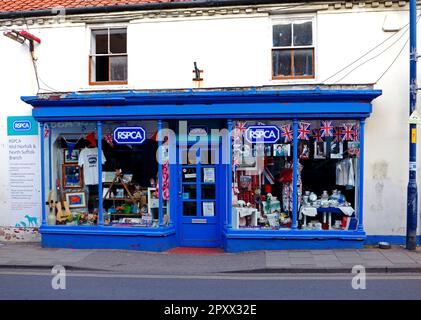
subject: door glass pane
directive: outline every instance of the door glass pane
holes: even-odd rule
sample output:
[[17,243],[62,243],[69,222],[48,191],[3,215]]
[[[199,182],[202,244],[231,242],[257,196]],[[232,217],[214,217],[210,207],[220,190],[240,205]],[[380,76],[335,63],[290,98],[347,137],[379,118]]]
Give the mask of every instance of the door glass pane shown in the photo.
[[290,76],[292,75],[291,62],[291,50],[274,50],[272,51],[273,59],[273,76]]
[[313,49],[302,49],[298,50],[294,50],[294,74],[297,76],[309,76],[313,75]]
[[183,168],[182,171],[182,181],[185,182],[195,182],[196,180],[196,168]]
[[183,200],[192,200],[196,199],[196,185],[194,184],[192,185],[184,185],[183,188],[183,192],[182,194]]
[[293,25],[294,31],[294,46],[299,46],[312,45],[312,21],[307,21],[309,22],[294,23],[294,27]]
[[202,185],[201,188],[202,195],[202,199],[215,199],[216,197],[215,189],[215,185],[213,184],[209,184],[211,185]]
[[273,45],[274,47],[285,46],[291,46],[291,33],[292,35],[291,28],[291,24],[281,24],[279,25],[274,25],[273,28]]
[[127,80],[127,56],[113,56],[115,57],[110,57],[111,71],[111,81],[123,81]]
[[196,208],[197,206],[196,202],[183,202],[183,216],[196,216],[197,212]]

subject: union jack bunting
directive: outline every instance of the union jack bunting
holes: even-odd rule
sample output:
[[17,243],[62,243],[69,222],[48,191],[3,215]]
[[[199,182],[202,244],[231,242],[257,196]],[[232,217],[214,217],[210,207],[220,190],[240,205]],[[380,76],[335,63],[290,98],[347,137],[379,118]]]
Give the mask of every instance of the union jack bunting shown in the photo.
[[311,132],[310,127],[311,124],[306,122],[299,122],[298,135],[298,140],[310,140],[310,136]]
[[354,137],[354,141],[359,142],[359,132],[358,127],[355,127],[354,131],[355,135]]
[[316,129],[312,130],[312,135],[315,142],[322,142],[323,140],[321,138],[321,132],[320,134],[321,129]]
[[291,126],[292,125],[289,124],[285,125],[280,128],[281,130],[281,137],[282,137],[286,140],[284,140],[287,144],[287,142],[291,142],[293,139],[293,130],[291,130]]
[[341,131],[341,140],[346,141],[354,141],[355,132],[353,124],[343,124]]
[[334,141],[340,142],[341,140],[341,128],[339,127],[334,127]]
[[320,133],[322,138],[332,137],[333,135],[333,129],[332,121],[321,121]]
[[107,133],[109,134],[105,134],[104,137],[103,137],[106,142],[112,147],[113,147],[113,138],[111,133]]

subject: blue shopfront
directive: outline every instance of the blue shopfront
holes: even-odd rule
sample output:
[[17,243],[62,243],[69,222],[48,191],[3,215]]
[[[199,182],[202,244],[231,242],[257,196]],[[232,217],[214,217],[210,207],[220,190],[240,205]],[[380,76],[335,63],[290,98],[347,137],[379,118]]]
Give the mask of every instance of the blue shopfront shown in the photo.
[[364,125],[372,110],[371,101],[381,95],[381,91],[369,89],[330,89],[294,90],[245,88],[241,89],[95,93],[74,93],[36,97],[22,97],[23,101],[33,106],[33,115],[41,128],[42,224],[40,229],[43,247],[104,248],[161,251],[180,246],[197,247],[221,247],[229,252],[264,249],[361,248],[365,238],[363,209],[364,153]]

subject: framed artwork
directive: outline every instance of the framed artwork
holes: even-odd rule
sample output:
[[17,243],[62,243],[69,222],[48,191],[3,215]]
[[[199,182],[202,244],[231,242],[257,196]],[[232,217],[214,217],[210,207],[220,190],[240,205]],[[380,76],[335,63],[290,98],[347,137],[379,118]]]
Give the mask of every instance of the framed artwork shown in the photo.
[[85,208],[86,206],[86,193],[84,192],[69,192],[65,194],[65,198],[68,204],[69,204],[69,208]]
[[281,156],[282,157],[286,157],[290,156],[290,150],[291,145],[289,144],[274,144],[273,149],[273,156],[277,157]]
[[343,143],[341,140],[340,142],[336,141],[332,141],[330,145],[330,158],[333,159],[342,159],[343,157]]
[[298,145],[298,149],[299,159],[302,160],[308,160],[310,157],[310,147],[308,142],[304,142],[300,141]]
[[64,163],[78,163],[79,155],[80,153],[80,149],[73,149],[70,155],[69,153],[69,149],[65,149],[63,150],[64,154]]
[[79,166],[76,164],[63,164],[62,167],[62,184],[63,188],[82,188],[83,186],[83,169]]
[[314,145],[314,159],[326,159],[327,145],[327,143],[325,142],[316,142],[315,140]]

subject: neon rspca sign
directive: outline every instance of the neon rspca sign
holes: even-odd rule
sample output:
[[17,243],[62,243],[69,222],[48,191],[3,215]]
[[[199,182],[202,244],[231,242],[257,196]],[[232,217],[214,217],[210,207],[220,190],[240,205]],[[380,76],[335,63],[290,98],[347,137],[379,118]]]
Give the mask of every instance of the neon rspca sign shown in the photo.
[[245,134],[245,139],[250,143],[262,143],[273,144],[277,142],[280,138],[280,129],[277,127],[273,125],[266,125],[264,126],[250,126],[246,129]]
[[120,127],[116,128],[113,132],[113,140],[114,140],[116,144],[126,144],[130,145],[137,144],[143,144],[146,139],[146,132],[144,128],[139,126],[140,127]]

